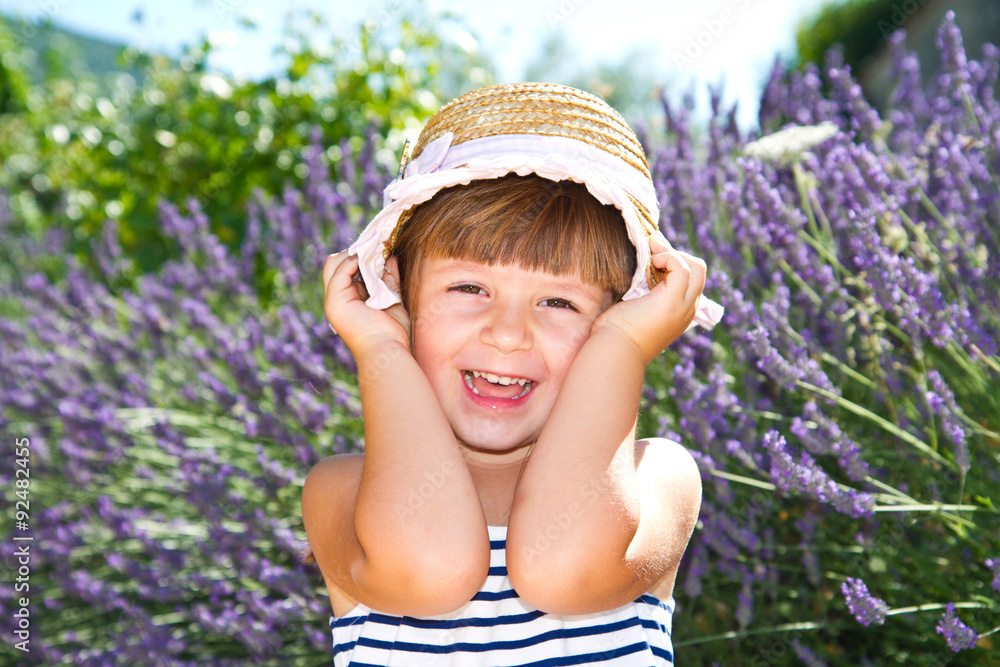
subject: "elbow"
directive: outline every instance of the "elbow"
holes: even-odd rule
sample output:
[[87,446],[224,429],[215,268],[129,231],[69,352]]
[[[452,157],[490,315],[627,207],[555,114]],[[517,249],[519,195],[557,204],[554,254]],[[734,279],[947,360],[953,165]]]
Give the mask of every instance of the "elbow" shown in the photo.
[[393,591],[393,595],[378,606],[378,610],[390,614],[425,617],[449,613],[458,609],[471,600],[481,588],[489,572],[489,548],[471,551],[465,554],[417,553],[402,555],[382,563],[380,568],[372,563],[367,563],[370,575],[381,569],[379,579],[389,584],[386,588]]
[[600,567],[596,562],[584,562],[579,559],[560,560],[545,557],[536,551],[528,549],[514,556],[508,550],[507,569],[511,583],[520,598],[528,605],[543,612],[560,615],[576,615],[593,613],[616,608],[633,600],[625,586],[615,586],[614,576],[609,576],[609,569]]
[[576,539],[565,533],[535,531],[526,535],[516,528],[508,530],[506,552],[507,573],[513,587],[525,603],[543,612],[562,615],[580,615],[613,609],[632,601],[630,583],[634,580],[628,562],[628,551],[639,527],[638,511],[615,516],[612,529],[606,526]]
[[527,605],[546,613],[560,615],[577,615],[595,613],[619,607],[630,601],[631,597],[622,594],[624,590],[616,594],[609,587],[606,578],[595,572],[575,572],[568,568],[560,571],[553,571],[547,576],[533,575],[529,577],[519,576],[519,571],[511,572],[509,565],[508,571],[512,584],[518,595]]

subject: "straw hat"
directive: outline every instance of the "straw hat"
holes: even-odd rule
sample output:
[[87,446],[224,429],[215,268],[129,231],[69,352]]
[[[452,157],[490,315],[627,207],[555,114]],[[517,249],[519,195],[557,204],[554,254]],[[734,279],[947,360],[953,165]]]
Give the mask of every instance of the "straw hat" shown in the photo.
[[[532,173],[554,181],[572,180],[583,184],[600,203],[614,205],[622,212],[629,238],[636,248],[638,269],[623,299],[642,297],[660,279],[650,264],[649,235],[659,232],[657,198],[645,156],[638,139],[620,114],[597,96],[570,87],[547,83],[518,83],[496,85],[472,91],[448,103],[430,119],[420,134],[409,159],[404,155],[399,174],[384,190],[384,207],[348,250],[359,256],[361,275],[370,296],[367,305],[385,309],[401,300],[382,280],[386,259],[391,255],[397,234],[415,206],[430,199],[441,189],[481,179],[497,178],[513,172],[523,176]],[[710,329],[721,318],[722,307],[702,296],[694,322]]]

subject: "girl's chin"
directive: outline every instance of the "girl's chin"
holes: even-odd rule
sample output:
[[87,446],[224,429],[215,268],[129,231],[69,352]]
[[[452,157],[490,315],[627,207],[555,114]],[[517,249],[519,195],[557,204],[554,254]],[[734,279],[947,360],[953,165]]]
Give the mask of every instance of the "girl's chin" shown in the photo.
[[462,446],[474,451],[485,452],[499,454],[516,451],[535,442],[537,434],[527,437],[518,438],[509,432],[498,434],[494,437],[480,433],[476,435],[456,432],[456,436]]

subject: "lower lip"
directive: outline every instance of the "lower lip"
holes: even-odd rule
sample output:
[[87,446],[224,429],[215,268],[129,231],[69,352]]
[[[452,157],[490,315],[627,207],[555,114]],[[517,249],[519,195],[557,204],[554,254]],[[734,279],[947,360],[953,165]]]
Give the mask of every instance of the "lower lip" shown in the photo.
[[536,387],[534,382],[530,390],[517,398],[507,399],[490,397],[477,394],[469,387],[465,380],[464,373],[460,373],[460,382],[468,397],[477,405],[488,408],[494,411],[507,410],[513,410],[522,406],[534,392]]

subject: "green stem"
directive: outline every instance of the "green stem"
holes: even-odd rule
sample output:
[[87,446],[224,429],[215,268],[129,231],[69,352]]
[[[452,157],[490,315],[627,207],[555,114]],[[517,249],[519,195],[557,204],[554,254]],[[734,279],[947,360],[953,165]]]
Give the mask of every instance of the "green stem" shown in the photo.
[[827,242],[830,240],[822,236],[818,227],[809,197],[806,181],[806,175],[800,164],[797,162],[793,164],[793,173],[801,204],[803,209],[806,214],[810,233],[818,240]]
[[880,416],[855,403],[824,389],[798,379],[795,384],[804,389],[811,391],[837,403],[840,407],[872,421],[884,430],[910,444],[920,451],[943,465],[957,470],[956,465],[932,449],[928,444]]
[[[913,234],[917,236],[918,240],[934,251],[942,264],[942,269],[939,274],[944,279],[944,283],[952,294],[952,298],[957,300],[959,292],[950,279],[947,271],[948,265],[940,259],[941,253],[939,249],[934,245],[929,237],[902,209],[898,209],[897,212],[900,217]],[[960,239],[958,241],[960,245],[957,247],[962,247]],[[957,239],[952,239],[954,243]]]
[[961,478],[959,495],[958,502],[961,503],[964,496],[964,489],[967,475],[967,471],[963,470],[961,473]]
[[806,294],[815,305],[822,305],[823,300],[798,274],[788,263],[784,258],[778,258],[778,266],[789,275],[793,280]]
[[989,367],[996,372],[1000,374],[1000,363],[993,359],[989,356],[985,355],[976,345],[972,344],[971,343],[971,347],[975,353],[977,353],[982,361]]
[[833,254],[818,241],[814,239],[807,233],[800,230],[798,233],[799,240],[803,240],[811,246],[839,272],[842,272],[853,276],[853,274],[847,270]]
[[955,504],[935,504],[885,505],[875,507],[874,512],[905,512],[928,511],[938,512],[947,511],[982,511],[984,508],[973,505]]
[[719,478],[740,483],[747,485],[772,491],[775,491],[777,487],[773,484],[747,477],[712,469],[709,474]]
[[734,631],[701,637],[689,640],[674,642],[675,647],[694,645],[716,641],[732,639],[756,635],[774,633],[797,630],[816,630],[835,625],[831,623],[798,622],[763,628],[750,630]]
[[[928,611],[943,610],[947,608],[947,604],[941,603],[929,603],[925,604],[891,609],[885,615],[890,616],[923,611]],[[957,602],[952,604],[955,609],[969,609],[992,608],[988,604],[976,602]]]
[[867,476],[863,479],[868,483],[880,488],[910,503],[918,504],[918,501],[914,498],[885,483],[871,476]]

